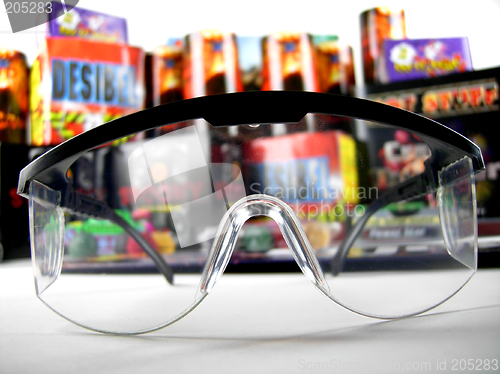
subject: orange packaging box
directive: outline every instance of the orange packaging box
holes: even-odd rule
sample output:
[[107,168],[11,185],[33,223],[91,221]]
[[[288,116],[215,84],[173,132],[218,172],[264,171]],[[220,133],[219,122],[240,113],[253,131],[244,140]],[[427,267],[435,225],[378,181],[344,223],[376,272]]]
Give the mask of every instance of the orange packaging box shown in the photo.
[[238,53],[236,40],[236,36],[231,33],[227,33],[216,30],[201,30],[203,31],[193,33],[186,36],[184,43],[183,66],[183,79],[184,83],[183,92],[183,97],[187,99],[200,96],[243,91],[243,87],[238,64]]
[[16,51],[0,48],[0,142],[20,144],[25,144],[26,140],[26,125],[28,114],[28,92],[29,72],[24,54]]

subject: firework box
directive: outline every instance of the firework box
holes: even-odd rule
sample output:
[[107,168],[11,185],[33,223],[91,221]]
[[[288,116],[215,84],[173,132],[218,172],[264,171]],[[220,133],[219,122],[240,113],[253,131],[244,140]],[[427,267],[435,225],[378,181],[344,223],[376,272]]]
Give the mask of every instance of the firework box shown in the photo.
[[53,37],[63,37],[80,38],[89,40],[113,43],[128,43],[127,28],[127,24],[125,19],[97,12],[75,7],[66,12],[66,8],[59,2],[53,2],[47,29],[48,36]]
[[473,70],[468,40],[465,36],[457,38],[419,39],[389,40],[385,40],[383,45],[382,70],[381,77],[382,83],[386,83],[440,76]]
[[305,222],[305,230],[313,247],[319,249],[329,245],[336,235],[340,234],[339,230],[335,229],[344,217],[340,209],[344,210],[358,202],[358,176],[356,166],[356,146],[353,138],[345,132],[337,130],[309,133],[298,133],[281,136],[255,139],[247,143],[243,150],[246,162],[244,173],[246,186],[250,194],[261,193],[275,196],[282,199],[292,207],[300,219]]
[[29,77],[29,70],[27,65],[25,56],[21,53],[17,51],[0,48],[0,142],[5,142],[19,144],[26,144],[26,126],[29,110],[28,105],[29,97],[28,93]]
[[183,52],[181,47],[173,45],[174,46],[168,46],[158,47],[154,50],[152,55],[153,95],[153,102],[155,106],[181,100],[183,99],[182,92],[183,89],[182,84],[182,54]]
[[338,37],[334,35],[313,35],[313,43],[315,50],[315,62],[320,92],[349,95],[353,96],[355,89],[355,80],[352,47],[338,42]]
[[246,145],[244,151],[251,177],[249,188],[253,193],[266,193],[280,197],[289,204],[307,205],[326,202],[331,203],[338,203],[341,199],[353,204],[357,202],[356,194],[345,193],[349,190],[355,191],[357,187],[357,177],[355,153],[355,143],[351,136],[342,131],[331,131],[312,133],[299,133],[283,136],[263,138],[253,140]]
[[117,118],[144,109],[144,53],[142,49],[120,44],[94,42],[80,39],[60,38],[48,38],[42,51],[35,61],[31,70],[31,95],[30,100],[31,122],[31,144],[37,146],[56,145],[86,130]]
[[406,23],[404,10],[400,9],[393,9],[385,7],[377,7],[362,12],[360,16],[362,56],[363,61],[364,79],[366,84],[380,83],[381,58],[383,55],[383,42],[387,39],[406,39]]
[[265,36],[262,41],[263,55],[262,62],[262,90],[288,90],[311,91],[319,91],[319,87],[316,68],[314,58],[313,38],[311,34],[299,32],[279,32]]
[[187,99],[200,96],[226,93],[229,92],[239,92],[243,90],[241,79],[238,66],[238,53],[235,34],[229,33],[209,29],[187,35],[184,40],[183,69],[183,97]]

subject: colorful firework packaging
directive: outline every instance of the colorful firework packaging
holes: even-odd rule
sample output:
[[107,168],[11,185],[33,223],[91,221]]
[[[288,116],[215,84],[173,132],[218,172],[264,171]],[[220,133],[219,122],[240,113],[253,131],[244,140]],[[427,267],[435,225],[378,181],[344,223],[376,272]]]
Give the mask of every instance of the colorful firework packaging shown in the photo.
[[154,105],[159,105],[183,99],[182,76],[183,69],[182,46],[178,45],[171,45],[155,48],[152,56],[153,86],[153,99]]
[[384,50],[381,74],[381,82],[386,83],[416,79],[422,79],[456,73],[460,73],[473,70],[468,40],[465,36],[460,38],[419,39],[393,40],[388,40],[384,41]]
[[353,137],[342,131],[325,131],[313,133],[298,133],[282,136],[256,139],[245,144],[244,150],[246,161],[245,170],[248,190],[252,193],[263,193],[273,195],[283,199],[296,211],[300,219],[306,221],[305,230],[314,248],[319,249],[329,245],[337,237],[342,234],[340,223],[346,219],[348,211],[352,212],[359,200],[358,187],[358,172],[356,166],[356,145]]
[[86,130],[117,118],[144,109],[144,54],[141,49],[119,44],[108,44],[68,38],[48,38],[42,51],[34,62],[31,73],[31,94],[30,99],[31,121],[31,144],[37,146],[56,145]]
[[[315,56],[314,48],[311,35],[306,33],[281,32],[269,35],[262,39],[262,53],[263,57],[262,76],[262,90],[312,91],[319,92],[319,87],[317,76]],[[310,116],[306,116],[305,120],[298,124],[276,125],[273,128],[273,135],[277,136],[305,130],[314,131],[315,123]]]
[[97,12],[75,7],[67,12],[60,2],[52,2],[52,12],[48,14],[52,17],[47,25],[48,35],[52,37],[75,37],[89,40],[112,43],[128,43],[127,24],[125,19]]
[[314,35],[313,40],[315,47],[317,59],[317,68],[319,87],[320,92],[349,95],[354,95],[355,85],[355,80],[352,47],[340,44],[336,37],[328,36],[322,36]]
[[[238,62],[238,52],[235,34],[208,29],[189,34],[184,38],[183,57],[183,98],[188,99],[194,97],[244,91]],[[224,130],[213,132],[211,139],[205,139],[211,143],[213,150],[217,150],[218,147],[227,142],[233,143],[238,132],[237,127],[230,127]],[[229,144],[228,148],[234,148],[234,144]]]
[[225,33],[215,30],[206,30],[190,34],[185,38],[183,71],[184,89],[183,94],[184,98],[191,98],[206,95],[218,94],[232,92],[239,92],[243,90],[238,64],[238,55],[235,35],[231,33]]
[[314,58],[314,53],[312,39],[311,35],[303,33],[287,33],[283,32],[270,35],[266,37],[262,40],[263,55],[263,81],[262,90],[286,90],[315,91],[319,90]]
[[367,84],[381,83],[380,72],[382,63],[381,58],[383,54],[383,42],[387,39],[406,39],[406,31],[404,10],[394,10],[384,7],[378,7],[366,11],[361,14],[361,37],[364,73],[364,79]]
[[29,71],[26,62],[25,56],[21,53],[16,51],[0,48],[0,142],[6,142],[18,144],[25,144],[26,140],[26,123],[28,115],[28,101]]

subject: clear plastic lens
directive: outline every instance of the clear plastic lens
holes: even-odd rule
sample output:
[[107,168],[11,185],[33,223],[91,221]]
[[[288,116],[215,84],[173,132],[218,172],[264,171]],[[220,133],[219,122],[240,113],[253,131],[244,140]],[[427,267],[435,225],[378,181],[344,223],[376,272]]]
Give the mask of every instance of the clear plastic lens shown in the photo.
[[[219,223],[231,204],[246,195],[239,166],[228,163],[209,163],[196,126],[189,126],[156,137],[122,143],[118,142],[85,154],[74,163],[67,174],[73,189],[78,193],[109,205],[131,228],[127,229],[119,220],[105,219],[75,212],[60,206],[60,193],[32,181],[30,193],[32,209],[33,245],[39,297],[56,312],[76,323],[95,330],[122,333],[148,331],[175,321],[202,300],[205,294],[199,290],[201,275]],[[168,282],[165,274],[158,274],[157,264],[137,239],[129,233],[132,229],[161,257],[174,274],[173,283]],[[131,273],[149,274],[139,281]]]
[[[448,222],[443,221],[435,194],[429,194],[418,199],[407,201],[381,209],[372,216],[350,249],[342,272],[335,276],[330,273],[326,276],[331,292],[328,296],[342,305],[356,312],[373,317],[392,318],[407,316],[426,311],[442,303],[461,289],[474,273],[475,269],[449,250],[444,239],[444,230],[449,230]],[[463,250],[461,255],[471,261],[476,255],[476,250],[473,246]],[[416,210],[398,211],[396,205],[407,206],[414,206]],[[325,270],[329,264],[328,255],[322,262]],[[358,275],[364,273],[363,279]]]
[[[119,218],[107,219],[74,212],[61,206],[61,194],[35,181],[30,184],[30,210],[35,273],[39,297],[54,310],[71,321],[94,330],[121,333],[150,331],[176,321],[199,304],[211,289],[228,262],[259,265],[259,261],[282,263],[297,261],[304,272],[327,297],[352,310],[367,315],[382,317],[406,316],[427,310],[447,299],[464,285],[476,269],[476,240],[473,172],[469,160],[465,159],[442,170],[439,190],[412,200],[384,206],[371,216],[351,247],[340,273],[333,275],[335,253],[351,228],[366,214],[368,206],[401,181],[425,172],[429,149],[419,138],[405,131],[323,115],[308,115],[300,124],[262,125],[258,127],[214,128],[202,120],[171,125],[152,137],[150,132],[99,148],[80,157],[68,170],[68,182],[80,195],[107,204]],[[287,205],[287,213],[272,201],[263,200],[250,209],[250,200],[240,200],[250,195],[266,195],[276,197]],[[172,282],[143,242],[159,255],[173,275]],[[238,201],[238,210],[229,210]]]
[[[335,277],[330,272],[332,253],[337,252],[335,246],[325,247],[316,252],[323,267],[330,290],[327,296],[350,309],[368,316],[390,318],[412,315],[435,307],[457,293],[476,271],[477,245],[477,229],[473,172],[471,159],[465,159],[440,170],[440,185],[437,191],[412,199],[382,207],[371,216],[347,253],[347,259],[342,271]],[[416,137],[411,134],[381,126],[366,125],[372,143],[381,142],[373,146],[377,152],[378,163],[372,163],[370,173],[372,180],[370,187],[376,198],[380,198],[401,181],[426,172],[426,160],[430,155],[429,148]],[[350,223],[343,228],[354,226],[366,212],[367,208],[357,206],[345,217]],[[359,277],[360,272],[365,274],[364,278]],[[358,187],[359,193],[364,191]]]

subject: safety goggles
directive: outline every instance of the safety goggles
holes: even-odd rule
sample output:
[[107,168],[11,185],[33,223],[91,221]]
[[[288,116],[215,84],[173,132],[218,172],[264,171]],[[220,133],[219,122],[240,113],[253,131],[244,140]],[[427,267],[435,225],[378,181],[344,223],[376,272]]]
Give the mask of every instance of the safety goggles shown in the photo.
[[73,138],[43,154],[21,171],[17,193],[29,199],[31,248],[37,296],[56,313],[79,325],[96,331],[115,333],[142,333],[168,326],[191,312],[211,291],[232,258],[246,264],[279,263],[294,259],[304,274],[325,296],[355,313],[378,318],[398,318],[422,313],[442,303],[460,290],[477,270],[477,222],[474,174],[485,169],[480,149],[469,140],[445,126],[420,115],[367,100],[319,93],[274,91],[238,93],[201,97],[163,105],[109,122]]

